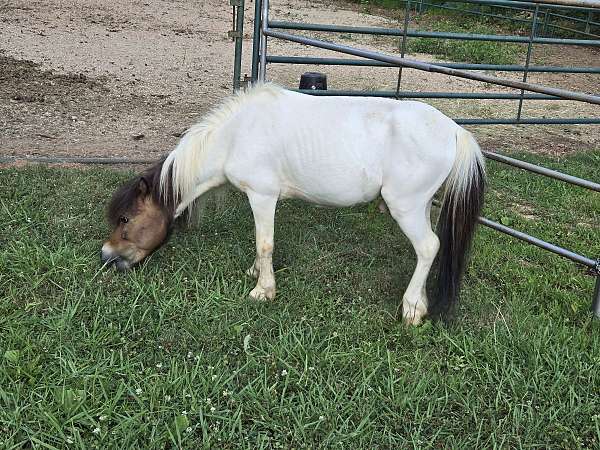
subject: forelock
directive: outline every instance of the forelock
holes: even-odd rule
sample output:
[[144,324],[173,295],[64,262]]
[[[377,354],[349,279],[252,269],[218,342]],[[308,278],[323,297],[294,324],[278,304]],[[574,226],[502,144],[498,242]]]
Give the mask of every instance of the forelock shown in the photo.
[[164,159],[164,157],[155,164],[149,168],[142,174],[130,180],[114,193],[107,209],[107,220],[114,228],[118,225],[120,217],[129,212],[135,212],[137,207],[137,200],[140,194],[138,188],[142,179],[147,183],[148,189],[147,195],[151,197],[158,206],[163,210],[167,217],[173,217],[175,206],[173,201],[172,190],[170,186],[171,173],[168,174],[169,182],[169,188],[166,193],[161,193],[160,188],[160,175]]
[[131,211],[135,210],[136,202],[138,195],[138,186],[141,180],[141,177],[136,177],[125,184],[114,193],[107,209],[107,219],[111,226],[115,227],[118,225],[120,217]]

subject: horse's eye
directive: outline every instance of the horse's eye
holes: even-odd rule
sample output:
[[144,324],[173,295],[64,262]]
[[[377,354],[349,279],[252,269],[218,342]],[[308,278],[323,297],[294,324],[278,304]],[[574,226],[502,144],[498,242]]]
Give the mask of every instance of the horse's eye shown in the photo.
[[121,216],[119,219],[119,222],[122,223],[128,223],[129,219],[129,218],[125,216]]

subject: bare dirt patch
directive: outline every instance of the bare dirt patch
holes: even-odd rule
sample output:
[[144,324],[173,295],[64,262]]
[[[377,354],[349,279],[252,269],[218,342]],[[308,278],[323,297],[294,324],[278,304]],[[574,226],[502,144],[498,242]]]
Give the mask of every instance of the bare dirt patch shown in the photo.
[[[224,0],[204,0],[200,2],[150,0],[120,3],[107,0],[85,0],[75,3],[65,0],[19,0],[0,8],[0,155],[121,156],[153,158],[173,148],[181,133],[220,99],[230,93],[232,88],[233,44],[226,34],[231,26],[231,7]],[[597,126],[539,126],[531,127],[472,127],[485,148],[510,152],[515,149],[557,154],[599,147],[600,140]],[[274,19],[322,23],[374,26],[398,26],[398,19],[375,10],[367,14],[355,5],[328,1],[272,0],[272,15]],[[327,72],[331,89],[367,89],[394,90],[398,71],[392,68],[361,68],[270,65],[268,73],[269,79],[295,88],[302,72],[315,69]],[[401,88],[414,91],[506,92],[510,90],[442,75],[404,70]],[[516,110],[516,102],[483,100],[429,101],[452,117],[513,117]],[[582,47],[540,47],[534,51],[534,64],[600,65],[598,50]],[[559,117],[598,116],[598,107],[574,102],[527,102],[524,107],[524,117]],[[391,53],[398,53],[398,38],[314,33],[318,37]],[[589,92],[597,91],[597,76],[538,74],[530,76],[530,81]],[[271,39],[268,47],[271,54],[306,56],[338,56],[329,52]],[[253,2],[247,2],[243,62],[244,72],[250,72]],[[407,56],[435,62],[431,55],[418,54]],[[520,74],[499,74],[517,80]]]

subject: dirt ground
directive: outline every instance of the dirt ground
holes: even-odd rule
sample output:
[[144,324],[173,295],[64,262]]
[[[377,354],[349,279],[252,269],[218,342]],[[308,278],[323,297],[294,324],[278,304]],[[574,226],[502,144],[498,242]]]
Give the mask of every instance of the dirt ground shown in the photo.
[[[227,0],[150,0],[119,2],[111,0],[17,0],[6,2],[0,1],[0,156],[49,156],[123,156],[152,159],[172,149],[181,133],[221,98],[232,91],[233,43],[227,36],[232,20],[231,8]],[[600,147],[599,126],[489,126],[472,128],[485,149],[508,151],[516,149],[559,154]],[[398,19],[363,13],[356,5],[342,5],[326,0],[272,0],[272,19],[370,26],[398,26]],[[271,65],[268,69],[268,79],[295,88],[302,72],[316,69],[327,73],[329,87],[333,89],[395,89],[398,70],[391,68],[347,68]],[[405,90],[492,92],[509,90],[442,75],[404,70],[402,85]],[[516,102],[482,100],[429,101],[452,117],[513,117],[517,107]],[[584,47],[550,47],[536,46],[533,56],[533,64],[600,66],[600,51]],[[599,117],[597,106],[572,102],[525,102],[523,117]],[[529,81],[597,94],[599,76],[575,74],[531,74]],[[393,38],[341,35],[336,41],[391,53],[398,53],[398,40]],[[269,54],[329,56],[329,52],[280,41],[270,40]],[[244,42],[243,73],[250,73],[253,3],[247,0]],[[410,57],[432,61],[432,56],[417,54]],[[521,78],[519,74],[500,74],[507,77]],[[337,38],[316,33],[317,37]]]

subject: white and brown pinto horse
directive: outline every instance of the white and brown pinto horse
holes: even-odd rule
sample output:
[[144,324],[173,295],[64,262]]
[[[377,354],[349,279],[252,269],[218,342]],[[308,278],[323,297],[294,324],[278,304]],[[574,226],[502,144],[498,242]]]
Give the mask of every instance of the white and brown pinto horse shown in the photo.
[[[157,248],[167,237],[173,221],[192,205],[197,198],[212,189],[228,183],[246,194],[254,215],[256,235],[256,258],[248,272],[258,280],[250,296],[256,299],[274,299],[276,290],[272,259],[274,247],[274,217],[278,199],[299,198],[316,204],[339,207],[371,201],[381,195],[391,214],[414,247],[417,257],[416,268],[403,297],[403,316],[406,323],[419,324],[427,313],[446,311],[457,298],[468,250],[482,203],[485,175],[482,153],[472,135],[433,107],[420,102],[342,97],[315,97],[292,92],[270,84],[264,84],[230,97],[186,133],[176,147],[166,158],[116,192],[108,209],[108,218],[114,229],[109,239],[102,247],[102,261],[127,269],[140,262]],[[429,305],[424,286],[437,251],[440,250],[437,301]],[[433,196],[445,184],[438,236],[431,229],[430,212]]]

